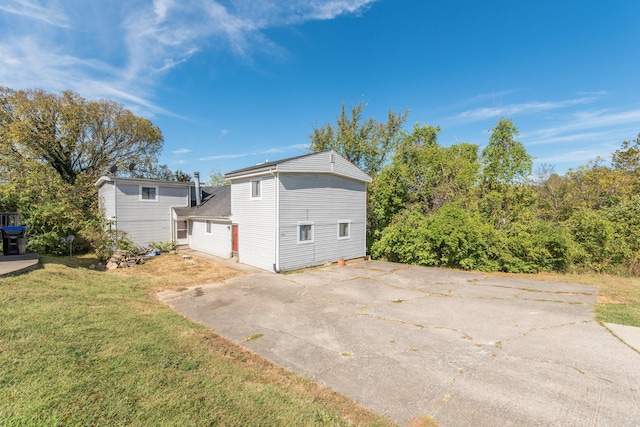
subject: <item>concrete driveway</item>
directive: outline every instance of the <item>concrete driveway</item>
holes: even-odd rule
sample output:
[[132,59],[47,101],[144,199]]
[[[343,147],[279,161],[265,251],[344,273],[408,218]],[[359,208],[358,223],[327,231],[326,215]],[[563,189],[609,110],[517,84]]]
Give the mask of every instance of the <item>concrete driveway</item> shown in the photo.
[[[218,333],[288,369],[314,379],[403,425],[425,413],[437,419],[441,426],[555,425],[570,426],[640,426],[640,354],[613,336],[606,328],[595,322],[591,306],[596,299],[593,286],[486,277],[478,274],[371,261],[318,269],[291,275],[259,273],[232,279],[224,284],[205,284],[182,291],[164,291],[158,297],[186,316],[208,325]],[[253,334],[263,334],[259,339],[243,341]]]

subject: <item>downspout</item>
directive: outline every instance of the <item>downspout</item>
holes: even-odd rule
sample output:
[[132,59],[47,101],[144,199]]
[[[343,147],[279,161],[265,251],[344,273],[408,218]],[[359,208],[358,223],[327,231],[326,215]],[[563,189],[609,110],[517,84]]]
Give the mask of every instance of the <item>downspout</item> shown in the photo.
[[273,272],[280,274],[279,263],[279,238],[280,234],[279,229],[279,172],[273,173],[273,171],[270,171],[274,177],[275,181],[275,193],[274,232],[275,233],[274,240],[274,255]]
[[117,233],[118,227],[118,202],[117,204],[118,198],[118,187],[117,182],[114,182],[114,218],[114,226]]

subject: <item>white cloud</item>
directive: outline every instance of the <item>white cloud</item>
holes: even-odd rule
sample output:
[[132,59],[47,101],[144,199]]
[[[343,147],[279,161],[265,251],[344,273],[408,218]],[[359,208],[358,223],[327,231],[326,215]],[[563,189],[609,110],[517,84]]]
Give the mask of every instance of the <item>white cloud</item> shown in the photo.
[[[17,89],[38,87],[50,91],[73,90],[88,98],[110,97],[124,103],[135,112],[151,115],[169,113],[152,102],[156,86],[164,74],[188,61],[201,52],[211,49],[224,50],[248,59],[256,53],[279,54],[283,50],[265,36],[264,30],[283,25],[298,24],[312,20],[329,19],[346,14],[359,15],[377,0],[250,0],[230,0],[225,2],[212,0],[195,0],[184,2],[176,0],[142,0],[134,2],[122,0],[79,2],[67,2],[63,0],[4,0],[0,6],[0,19],[10,24],[0,27],[0,84]],[[34,21],[46,24],[46,29],[33,25]]]
[[186,154],[192,152],[192,149],[182,148],[177,150],[172,151],[172,153],[177,155]]
[[465,111],[449,119],[459,122],[472,122],[481,121],[489,119],[497,119],[501,117],[510,117],[518,115],[523,115],[549,111],[594,102],[599,97],[596,95],[590,95],[577,98],[560,101],[546,101],[548,102],[534,101],[517,104],[509,104],[502,106],[497,106],[490,108],[481,108]]
[[537,158],[535,160],[537,164],[583,164],[598,157],[607,158],[611,153],[605,149],[600,149],[592,148],[594,149],[582,150],[576,150],[555,155]]
[[255,153],[243,153],[241,154],[234,154],[216,155],[204,157],[199,158],[199,160],[204,161],[217,160],[232,159],[246,157],[251,155],[255,155]]
[[70,26],[68,17],[60,8],[54,5],[49,5],[41,6],[34,1],[24,0],[4,0],[5,3],[0,4],[0,10],[8,13],[29,18],[33,20],[40,21],[47,24],[58,27],[66,28]]
[[[588,111],[576,112],[572,114],[563,122],[558,125],[551,127],[539,129],[526,135],[534,144],[543,144],[549,142],[555,142],[573,140],[577,140],[582,136],[611,136],[611,132],[617,135],[629,133],[634,129],[640,128],[640,110],[632,110],[617,112],[609,112],[605,110],[599,111]],[[585,133],[581,132],[590,129],[602,129],[597,132]],[[622,129],[621,126],[627,126]]]

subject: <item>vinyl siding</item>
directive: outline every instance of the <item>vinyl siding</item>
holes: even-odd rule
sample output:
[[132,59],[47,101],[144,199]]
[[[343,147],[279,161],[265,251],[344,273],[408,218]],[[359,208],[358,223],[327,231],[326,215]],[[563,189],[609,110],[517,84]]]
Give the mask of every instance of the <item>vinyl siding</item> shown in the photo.
[[231,227],[230,223],[212,222],[212,234],[206,234],[206,221],[193,220],[190,225],[191,231],[189,238],[189,245],[191,249],[210,254],[223,258],[229,258],[231,254]]
[[[280,174],[280,209],[279,213],[280,227],[279,243],[280,253],[280,270],[289,270],[322,264],[328,261],[335,261],[339,258],[350,259],[364,256],[366,252],[366,183],[327,174]],[[299,222],[313,222],[314,234],[313,243],[298,243],[298,226]],[[350,237],[346,239],[338,239],[338,221],[346,220],[350,222]]]
[[[278,171],[283,172],[295,172],[322,173],[333,173],[341,175],[345,177],[367,182],[371,182],[371,178],[361,170],[348,161],[338,153],[329,151],[315,154],[284,162],[278,165]],[[333,162],[331,162],[331,157],[333,153]]]
[[232,219],[234,224],[238,224],[238,256],[241,263],[252,265],[267,270],[271,270],[275,261],[275,178],[271,175],[262,177],[261,192],[261,200],[251,200],[251,179],[243,179],[233,180],[231,191],[231,199]]
[[157,201],[139,201],[139,185],[135,184],[116,183],[116,214],[117,228],[127,232],[128,236],[136,245],[145,246],[150,242],[167,242],[173,240],[171,207],[178,206],[188,206],[188,189],[184,187],[167,187],[159,186],[152,182],[141,184],[145,186],[157,186]]
[[107,182],[100,187],[98,192],[99,200],[99,205],[103,212],[106,220],[112,220],[116,215],[116,210],[115,187],[112,182]]

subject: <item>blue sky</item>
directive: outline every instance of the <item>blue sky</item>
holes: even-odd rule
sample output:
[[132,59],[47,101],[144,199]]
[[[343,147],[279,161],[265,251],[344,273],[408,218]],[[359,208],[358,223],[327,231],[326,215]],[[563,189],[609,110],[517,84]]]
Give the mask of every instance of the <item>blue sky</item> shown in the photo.
[[560,174],[599,156],[606,158],[625,140],[634,139],[640,131],[640,2],[631,0],[594,1],[590,0],[278,0],[4,0],[0,5],[0,85],[16,89],[39,88],[54,92],[70,89],[89,99],[114,99],[160,127],[166,140],[160,162],[189,173],[197,170],[206,175],[215,168],[224,172],[262,162],[306,153],[312,128],[334,121],[343,100],[347,106],[366,103],[365,115],[384,121],[388,110],[410,110],[406,130],[416,122],[442,127],[439,142],[444,145],[466,142],[484,146],[499,116],[511,118],[520,130],[520,140],[539,163],[552,164]]

